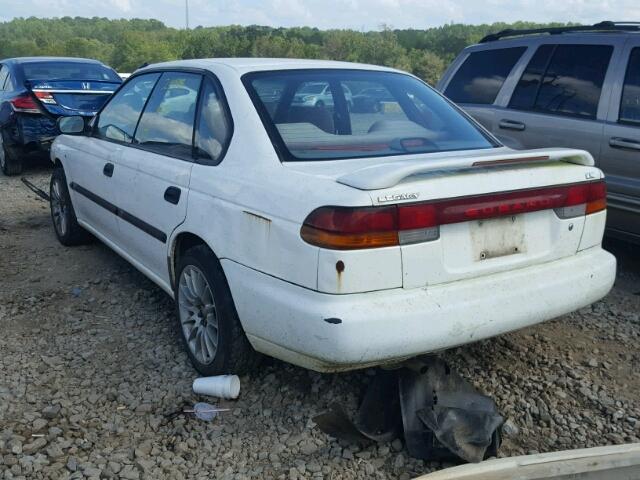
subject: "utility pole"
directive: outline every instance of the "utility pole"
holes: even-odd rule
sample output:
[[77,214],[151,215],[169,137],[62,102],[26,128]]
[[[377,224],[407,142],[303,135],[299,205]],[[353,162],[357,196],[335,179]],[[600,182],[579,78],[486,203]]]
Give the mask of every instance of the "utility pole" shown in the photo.
[[185,12],[186,26],[186,30],[190,29],[189,28],[189,7],[188,0],[185,0]]

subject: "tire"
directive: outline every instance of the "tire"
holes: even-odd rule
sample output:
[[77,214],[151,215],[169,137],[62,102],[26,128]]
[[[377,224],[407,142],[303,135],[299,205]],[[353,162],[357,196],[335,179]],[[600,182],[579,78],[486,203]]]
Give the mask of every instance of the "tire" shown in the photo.
[[59,167],[55,167],[52,173],[50,184],[50,208],[52,221],[56,235],[60,243],[65,246],[73,246],[88,243],[93,239],[90,233],[81,227],[78,223],[69,193],[65,174],[63,168]]
[[315,103],[315,107],[318,108],[324,108],[325,105],[323,101],[321,100],[319,100]]
[[178,260],[176,283],[174,293],[177,315],[177,327],[185,348],[194,367],[201,375],[210,376],[224,374],[242,375],[248,373],[258,365],[260,358],[258,353],[254,351],[248,340],[240,323],[227,281],[221,266],[214,253],[202,244],[189,249]]
[[23,162],[18,156],[14,148],[7,145],[4,141],[4,136],[0,130],[0,168],[5,175],[10,176],[19,175],[23,169]]

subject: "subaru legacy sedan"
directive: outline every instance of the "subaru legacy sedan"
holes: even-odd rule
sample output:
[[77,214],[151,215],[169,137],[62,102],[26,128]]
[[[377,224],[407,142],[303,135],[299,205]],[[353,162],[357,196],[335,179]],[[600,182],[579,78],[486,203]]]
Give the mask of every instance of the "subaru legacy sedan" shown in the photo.
[[[326,61],[263,59],[203,59],[151,65],[135,72],[88,125],[76,116],[59,120],[62,133],[52,146],[51,213],[55,231],[62,245],[76,245],[96,236],[175,298],[178,330],[194,367],[203,374],[243,373],[256,364],[257,351],[316,371],[336,371],[395,364],[419,355],[435,352],[543,322],[597,301],[611,289],[617,265],[613,256],[601,248],[606,212],[606,189],[602,174],[586,151],[562,149],[515,151],[505,147],[471,118],[416,77],[390,68]],[[350,109],[346,91],[359,96],[385,89],[385,109],[358,113]],[[299,104],[295,99],[311,85],[328,84],[331,100],[318,104]]]
[[60,116],[79,115],[90,118],[98,111],[109,97],[121,84],[122,80],[114,70],[95,60],[76,58],[48,57],[25,57],[0,60],[0,167],[5,175],[17,175],[22,171],[26,153],[48,152],[52,141],[58,133],[56,121]]

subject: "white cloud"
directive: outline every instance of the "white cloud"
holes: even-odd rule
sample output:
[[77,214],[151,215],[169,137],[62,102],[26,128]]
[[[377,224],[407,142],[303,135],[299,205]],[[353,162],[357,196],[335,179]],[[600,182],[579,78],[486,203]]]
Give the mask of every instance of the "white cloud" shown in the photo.
[[114,7],[122,12],[128,12],[132,10],[131,0],[110,0],[110,2]]

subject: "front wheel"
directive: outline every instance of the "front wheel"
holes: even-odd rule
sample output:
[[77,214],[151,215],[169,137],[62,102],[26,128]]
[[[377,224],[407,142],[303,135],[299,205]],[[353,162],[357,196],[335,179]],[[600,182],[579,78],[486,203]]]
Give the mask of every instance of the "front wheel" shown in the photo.
[[67,186],[66,177],[63,168],[57,167],[53,169],[50,185],[50,208],[52,221],[56,235],[61,244],[68,246],[80,245],[89,242],[92,238],[90,234],[78,224]]
[[205,245],[190,248],[178,261],[175,297],[180,332],[186,349],[192,363],[199,373],[206,376],[225,374],[234,374],[241,375],[247,373],[257,365],[259,358],[246,337],[239,320],[227,281],[219,261]]

